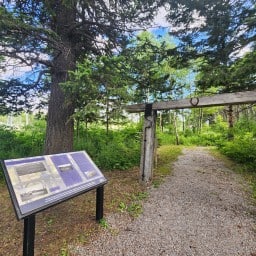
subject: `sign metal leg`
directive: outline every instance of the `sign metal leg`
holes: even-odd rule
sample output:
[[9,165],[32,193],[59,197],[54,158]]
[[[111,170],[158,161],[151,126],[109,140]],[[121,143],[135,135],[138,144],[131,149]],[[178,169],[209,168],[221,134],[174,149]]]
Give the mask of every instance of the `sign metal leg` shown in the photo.
[[35,231],[35,215],[30,215],[24,219],[24,229],[23,246],[23,256],[34,256],[34,249]]
[[103,209],[104,193],[104,186],[100,186],[102,187],[98,187],[96,193],[96,220],[99,221],[103,218]]

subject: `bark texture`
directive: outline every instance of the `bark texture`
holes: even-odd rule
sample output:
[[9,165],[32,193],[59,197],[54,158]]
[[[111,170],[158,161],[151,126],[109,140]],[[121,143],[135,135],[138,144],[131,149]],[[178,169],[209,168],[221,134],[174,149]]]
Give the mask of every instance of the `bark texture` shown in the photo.
[[74,110],[74,104],[71,97],[67,97],[61,87],[61,83],[66,82],[68,78],[68,70],[75,70],[75,46],[76,46],[68,29],[70,24],[72,24],[75,20],[75,15],[74,8],[71,8],[64,4],[59,3],[56,8],[56,15],[53,29],[60,36],[62,44],[60,46],[60,50],[54,54],[56,56],[53,61],[53,65],[51,69],[51,74],[52,80],[51,87],[51,91],[49,103],[47,123],[46,139],[45,144],[45,154],[50,154],[55,153],[73,151],[73,146],[74,124],[73,118]]

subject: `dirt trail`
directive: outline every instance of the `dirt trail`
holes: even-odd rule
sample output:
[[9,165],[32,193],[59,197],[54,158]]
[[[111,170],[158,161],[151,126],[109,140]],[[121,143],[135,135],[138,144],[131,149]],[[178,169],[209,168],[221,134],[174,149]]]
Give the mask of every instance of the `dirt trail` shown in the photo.
[[256,256],[256,219],[255,208],[250,201],[245,191],[245,186],[238,175],[231,172],[221,161],[216,159],[204,148],[183,149],[183,153],[175,163],[173,172],[159,188],[149,190],[150,194],[143,207],[144,213],[133,221],[129,221],[122,215],[106,216],[110,228],[88,247],[78,246],[74,247],[70,246],[73,255],[122,256],[150,256],[187,256]]

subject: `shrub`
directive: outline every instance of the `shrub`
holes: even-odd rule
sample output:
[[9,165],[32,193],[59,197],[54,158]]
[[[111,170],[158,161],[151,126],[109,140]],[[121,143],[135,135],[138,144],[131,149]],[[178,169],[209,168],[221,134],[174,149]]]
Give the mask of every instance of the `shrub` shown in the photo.
[[254,171],[256,170],[256,140],[253,136],[253,133],[248,132],[242,136],[238,136],[234,138],[234,140],[226,142],[225,144],[220,147],[219,148],[222,153],[226,155],[230,158],[238,163],[245,164],[249,170]]
[[5,127],[0,127],[0,159],[6,159],[22,157],[33,156],[42,154],[42,150],[44,141],[44,131],[35,130],[31,127],[27,127],[26,129],[22,130],[15,130],[9,129]]
[[81,134],[79,138],[76,138],[75,143],[75,150],[86,150],[96,164],[101,168],[107,170],[119,169],[120,170],[125,170],[131,167],[139,164],[140,154],[140,146],[141,134],[140,130],[136,127],[126,127],[120,130],[115,130],[111,131],[107,134],[104,128],[93,128],[88,130],[84,130]]

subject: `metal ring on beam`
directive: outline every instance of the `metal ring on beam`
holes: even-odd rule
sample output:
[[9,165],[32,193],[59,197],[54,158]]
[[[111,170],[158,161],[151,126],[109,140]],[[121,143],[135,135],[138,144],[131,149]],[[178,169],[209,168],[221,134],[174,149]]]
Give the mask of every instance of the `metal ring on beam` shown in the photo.
[[199,98],[197,97],[195,98],[190,98],[190,104],[193,106],[197,106],[199,102]]

